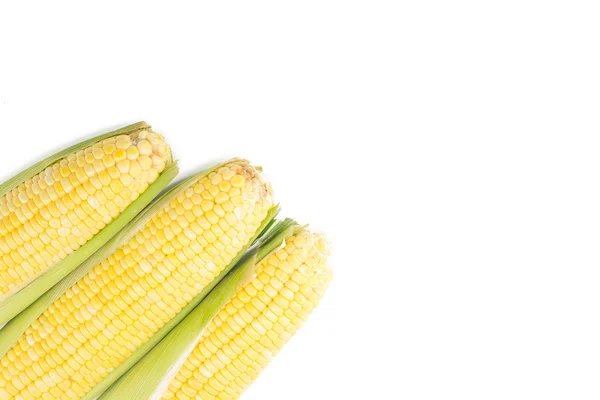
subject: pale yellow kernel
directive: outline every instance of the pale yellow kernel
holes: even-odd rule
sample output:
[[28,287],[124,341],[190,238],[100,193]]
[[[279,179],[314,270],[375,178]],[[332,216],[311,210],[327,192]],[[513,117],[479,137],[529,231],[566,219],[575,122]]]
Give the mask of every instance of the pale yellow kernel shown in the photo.
[[115,166],[115,160],[113,156],[111,155],[107,155],[103,157],[102,162],[105,168],[108,168],[113,166],[114,164]]
[[94,145],[92,153],[95,159],[99,160],[103,158],[104,156],[104,152],[102,148],[102,147]]
[[103,145],[103,149],[106,155],[107,154],[111,154],[116,150],[116,146],[115,143],[111,142],[108,142]]
[[152,153],[152,145],[149,141],[145,140],[141,140],[137,145],[139,152],[142,156],[150,156]]
[[134,178],[132,178],[132,176],[128,174],[125,174],[120,177],[120,179],[122,184],[124,185],[125,189],[129,188],[130,186],[133,182]]
[[144,170],[149,170],[152,166],[152,161],[150,157],[146,156],[140,156],[138,159],[138,161],[143,171]]
[[203,200],[200,206],[204,212],[206,212],[212,209],[214,205],[215,204],[211,201],[207,200]]
[[126,149],[131,145],[131,141],[129,137],[127,136],[123,136],[116,141],[116,145],[117,149]]
[[142,270],[146,273],[148,273],[152,272],[152,268],[151,264],[147,261],[146,260],[142,260],[139,265]]
[[58,235],[61,237],[65,237],[69,236],[70,232],[71,232],[69,228],[63,227],[62,227],[58,229]]
[[153,182],[158,178],[159,174],[158,170],[154,169],[152,169],[148,171],[148,182]]
[[126,159],[125,160],[121,160],[117,165],[117,167],[121,173],[122,174],[127,174],[129,171],[131,163],[130,160]]
[[129,172],[131,176],[135,178],[139,177],[142,172],[142,169],[141,164],[137,161],[133,161],[130,163],[130,167]]
[[134,146],[132,146],[127,149],[127,158],[130,160],[135,160],[139,155],[140,154],[138,148]]
[[[117,179],[120,175],[119,169],[115,166],[114,166],[107,169],[108,174],[111,180],[113,179]],[[106,186],[106,183],[105,184]]]
[[125,149],[119,148],[113,153],[113,156],[115,160],[115,162],[118,162],[124,160],[127,156]]
[[239,175],[234,175],[230,180],[230,182],[233,187],[237,187],[240,188],[244,186],[245,182],[245,180],[243,176]]

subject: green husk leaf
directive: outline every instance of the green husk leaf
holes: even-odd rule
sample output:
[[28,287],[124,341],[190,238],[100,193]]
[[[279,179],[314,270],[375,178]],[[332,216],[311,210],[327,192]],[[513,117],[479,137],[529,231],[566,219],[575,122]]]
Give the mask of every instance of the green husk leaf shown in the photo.
[[303,226],[299,226],[297,222],[290,218],[287,218],[282,221],[277,221],[268,232],[263,235],[259,240],[256,245],[258,248],[257,258],[259,262],[267,257],[275,251],[284,246],[285,246],[285,240],[295,234],[298,230],[303,229]]
[[[40,275],[23,286],[16,292],[0,298],[0,326],[8,322],[30,305],[43,294],[64,278],[101,247],[127,224],[143,209],[151,202],[154,196],[161,192],[178,173],[177,163],[170,159],[165,169],[153,184],[120,214],[102,229],[99,233],[78,249],[59,262],[50,267]],[[0,186],[0,195],[4,194],[41,171],[50,165],[75,151],[78,151],[99,141],[110,137],[133,132],[150,127],[145,123],[141,122],[113,132],[98,136],[70,147],[48,158],[17,175]]]
[[[123,213],[108,226],[112,230],[116,230],[133,218],[131,222],[115,235],[110,231],[103,230],[99,235],[113,236],[101,248],[84,261],[78,267],[40,297],[31,301],[29,306],[8,322],[0,331],[0,358],[2,358],[32,323],[56,300],[68,289],[98,264],[114,252],[117,248],[131,237],[152,215],[156,208],[157,201],[140,213],[140,211],[160,193],[178,173],[178,168],[176,164],[171,164],[161,174],[152,185],[147,188]],[[125,215],[121,223],[116,220]],[[18,308],[13,306],[13,312],[17,312]],[[37,280],[30,284],[36,287]],[[36,295],[33,291],[30,296]],[[112,225],[115,221],[119,224]]]
[[[91,389],[81,400],[92,400],[102,393],[115,382],[136,363],[190,313],[230,271],[237,264],[253,243],[263,234],[266,227],[269,227],[279,210],[279,206],[275,206],[270,209],[254,237],[248,243],[223,271],[170,321],[166,324],[119,365],[114,369],[98,384]],[[212,168],[198,175],[192,177],[184,181],[166,195],[171,195],[176,196],[180,191],[184,190],[197,180],[218,168],[227,163],[223,163]]]
[[238,290],[252,278],[256,264],[266,257],[273,251],[281,247],[287,238],[293,234],[297,225],[294,221],[287,219],[278,223],[252,246],[232,271],[175,327],[139,362],[126,373],[99,398],[103,400],[117,400],[121,399],[136,400],[160,399],[181,366],[200,340],[203,330],[214,317],[235,294]]

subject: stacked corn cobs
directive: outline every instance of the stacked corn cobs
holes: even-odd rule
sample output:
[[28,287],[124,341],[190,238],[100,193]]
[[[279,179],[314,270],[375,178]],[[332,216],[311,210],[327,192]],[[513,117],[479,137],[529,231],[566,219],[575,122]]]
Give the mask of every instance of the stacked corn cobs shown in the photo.
[[166,141],[143,122],[77,144],[32,166],[0,186],[0,327],[0,393],[0,399],[237,399],[300,326],[319,301],[332,276],[326,265],[329,246],[322,235],[312,233],[289,219],[275,220],[278,209],[274,202],[270,184],[264,179],[261,169],[244,160],[233,160],[210,168],[163,191],[179,171]]

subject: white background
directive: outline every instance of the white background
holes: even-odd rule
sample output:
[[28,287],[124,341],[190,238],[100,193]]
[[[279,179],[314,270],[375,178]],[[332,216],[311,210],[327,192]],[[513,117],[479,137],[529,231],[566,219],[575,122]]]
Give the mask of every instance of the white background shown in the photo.
[[185,175],[211,163],[239,155],[264,166],[286,214],[329,234],[334,246],[335,281],[319,309],[243,398],[248,399],[596,399],[600,397],[600,102],[600,12],[593,1],[304,1],[296,2],[98,2],[54,2],[0,6],[0,175],[6,177],[53,151],[90,135],[144,118],[169,139]]

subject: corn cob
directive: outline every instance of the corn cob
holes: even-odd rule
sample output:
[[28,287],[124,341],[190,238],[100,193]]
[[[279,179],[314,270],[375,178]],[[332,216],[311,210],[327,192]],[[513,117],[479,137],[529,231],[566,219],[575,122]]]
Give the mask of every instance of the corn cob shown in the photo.
[[96,266],[49,307],[32,325],[0,361],[0,399],[14,398],[33,399],[43,396],[56,399],[93,398],[95,388],[116,370],[200,294],[235,260],[262,228],[272,206],[272,195],[260,172],[244,161],[236,160],[218,167],[172,194],[172,200],[152,216],[139,231],[113,254]]
[[[135,202],[138,198],[172,163],[170,149],[161,136],[151,131],[150,127],[144,123],[139,123],[114,132],[80,143],[33,166],[0,186],[0,326],[9,320],[71,271],[135,216],[151,199]],[[115,221],[133,203],[135,210]],[[116,226],[107,228],[114,220]],[[93,240],[102,232],[101,238]]]
[[236,399],[257,377],[270,360],[294,334],[319,301],[331,278],[331,271],[325,267],[329,247],[321,235],[311,234],[303,230],[289,239],[285,247],[274,254],[258,266],[255,279],[244,286],[217,315],[204,332],[200,341],[186,360],[166,391],[163,399]]

